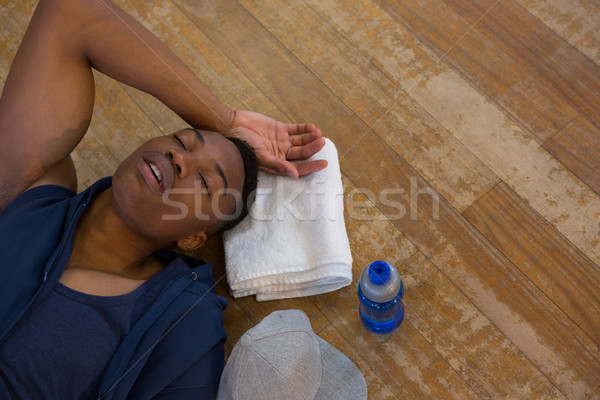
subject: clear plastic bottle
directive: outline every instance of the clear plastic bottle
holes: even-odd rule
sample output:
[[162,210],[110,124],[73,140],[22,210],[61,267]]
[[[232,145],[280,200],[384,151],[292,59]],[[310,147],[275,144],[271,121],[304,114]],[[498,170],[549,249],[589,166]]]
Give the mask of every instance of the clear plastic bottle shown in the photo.
[[395,267],[383,261],[375,261],[363,269],[358,286],[358,296],[360,301],[359,312],[361,320],[366,327],[373,332],[381,334],[385,334],[393,331],[399,326],[404,317],[404,305],[402,301],[404,290],[403,283]]

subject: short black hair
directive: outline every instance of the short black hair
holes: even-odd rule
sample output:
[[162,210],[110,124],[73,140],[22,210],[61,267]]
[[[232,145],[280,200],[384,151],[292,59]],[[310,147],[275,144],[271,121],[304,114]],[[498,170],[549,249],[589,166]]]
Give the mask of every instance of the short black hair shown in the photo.
[[[233,137],[226,138],[231,141],[237,148],[242,158],[243,162],[245,178],[241,195],[241,211],[237,217],[233,219],[220,222],[215,231],[208,236],[212,236],[233,228],[247,216],[252,205],[255,199],[255,194],[258,182],[258,163],[255,152],[249,144],[243,140]],[[235,210],[238,211],[240,204],[238,203]]]

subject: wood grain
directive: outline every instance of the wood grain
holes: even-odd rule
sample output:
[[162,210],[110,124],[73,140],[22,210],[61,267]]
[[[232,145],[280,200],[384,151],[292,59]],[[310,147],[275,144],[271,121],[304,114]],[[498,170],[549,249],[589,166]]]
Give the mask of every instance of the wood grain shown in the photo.
[[[527,281],[520,283],[518,271],[467,224],[442,200],[442,210],[439,222],[431,219],[431,196],[420,196],[428,205],[419,208],[419,218],[394,220],[394,224],[438,266],[443,266],[444,273],[454,273],[453,281],[500,329],[539,368],[562,390],[579,396],[594,392],[596,383],[585,376],[585,371],[598,368],[589,338]],[[332,117],[326,119],[324,130],[333,133],[333,138],[341,154],[341,168],[355,185],[376,191],[392,185],[408,188],[414,172],[374,134],[356,129],[363,124],[346,111],[344,106],[317,80],[277,41],[243,9],[233,2],[192,4],[184,1],[177,1],[186,13],[249,77],[293,119],[302,119],[307,110],[301,106],[308,92],[314,99],[310,106],[326,110],[317,115]],[[337,310],[325,314],[345,336],[343,324],[351,324],[349,311],[346,318],[340,318],[339,306],[355,298],[344,289],[337,292],[333,304],[318,307],[323,310]],[[505,287],[494,287],[499,277],[518,286],[509,291]],[[410,194],[401,195],[401,202],[410,208]],[[284,64],[283,72],[274,68],[273,59]],[[378,154],[377,164],[369,162],[373,154]],[[516,316],[532,323],[514,322]],[[493,266],[490,270],[476,267],[487,264]],[[237,26],[245,26],[249,31],[239,32]],[[294,96],[282,96],[283,89]],[[350,296],[344,301],[337,298],[342,296]],[[352,169],[348,163],[362,167]],[[356,137],[364,139],[355,145]],[[335,116],[331,116],[330,110],[336,110]],[[336,129],[327,129],[333,124]],[[492,300],[501,297],[501,302]],[[578,343],[574,349],[572,343]]]
[[551,28],[573,46],[600,66],[600,32],[599,28],[600,14],[600,3],[596,0],[516,0],[529,12],[538,18],[546,25]]
[[[247,109],[261,112],[280,120],[286,120],[286,116],[229,60],[202,31],[198,30],[196,26],[170,1],[148,1],[140,2],[128,0],[117,0],[116,3],[122,7],[169,46],[172,51],[179,56],[198,77],[226,104],[235,109]],[[179,117],[154,98],[140,91],[124,86],[128,93],[145,113],[150,116],[163,133],[168,133],[182,128],[185,124]]]
[[[398,89],[398,83],[373,66],[371,61],[328,24],[324,22],[312,9],[300,2],[290,0],[275,2],[245,0],[240,2],[250,13],[291,51],[328,87],[332,90],[391,147],[436,188],[449,202],[462,211],[498,182],[498,178],[478,159],[463,146],[409,96]],[[300,17],[305,21],[302,25],[294,24]]]
[[600,295],[598,291],[600,284],[600,268],[585,256],[505,184],[502,182],[462,214],[500,251],[562,310],[598,344],[600,344]]
[[[347,340],[369,365],[372,370],[398,398],[475,399],[480,397],[465,383],[454,369],[427,341],[412,325],[408,313],[399,329],[388,335],[377,335],[367,330],[362,324],[358,316],[357,285],[354,281],[351,286],[332,293],[315,296],[312,299],[340,333]],[[366,261],[368,256],[360,258]]]
[[[600,262],[600,197],[528,136],[520,127],[507,120],[506,116],[488,104],[480,102],[478,96],[471,92],[460,90],[461,81],[454,81],[455,76],[447,75],[432,78],[426,85],[433,88],[437,85],[432,80],[442,80],[447,87],[454,86],[458,90],[445,92],[436,90],[436,96],[427,98],[427,108],[466,146],[481,159],[500,177],[507,183],[539,213],[596,263]],[[465,104],[470,105],[459,113],[449,112]]]
[[303,66],[294,55],[290,52],[243,8],[238,4],[229,0],[222,2],[200,2],[174,1],[184,12],[212,42],[224,52],[226,56],[248,76],[257,87],[291,120],[313,122],[335,143],[339,154],[344,154],[368,128],[346,105],[309,70]]
[[600,129],[595,126],[584,118],[580,116],[573,121],[557,134],[545,143],[543,147],[548,151],[579,178],[593,189],[596,193],[600,194]]
[[373,370],[360,352],[351,344],[330,324],[328,327],[318,333],[320,337],[335,347],[349,358],[359,369],[363,375],[367,384],[368,390],[368,396],[369,400],[391,400],[397,398],[382,380],[378,376]]
[[[600,261],[600,200],[594,192],[584,185],[559,163],[538,147],[537,140],[510,119],[503,111],[487,101],[484,96],[471,88],[456,72],[439,67],[423,77],[421,83],[411,88],[410,93],[422,107],[495,173],[509,184],[541,214],[550,221],[566,236],[596,262]],[[406,24],[404,12],[413,18],[410,25],[414,29],[428,30],[431,24],[450,31],[439,35],[440,51],[450,46],[451,40],[460,38],[458,30],[445,20],[446,16],[452,21],[460,19],[453,10],[437,2],[425,10],[427,4],[414,2],[388,3],[388,11],[402,23]],[[360,25],[353,24],[349,11],[341,11],[342,6],[332,7],[319,6],[319,10],[330,13],[340,11],[335,17],[328,14],[328,20],[344,32],[353,31],[353,41],[373,42],[374,38],[385,43],[397,43],[403,32],[388,27],[393,23],[366,25],[374,29],[382,29],[374,34],[360,33]],[[378,21],[386,16],[376,9],[367,9],[363,2],[352,2],[352,10]],[[373,44],[364,48],[373,59],[387,48]],[[427,52],[415,42],[407,42],[407,46],[417,47],[413,53],[425,57]],[[479,34],[479,40],[502,53],[504,52]],[[480,49],[473,44],[472,53],[479,53]],[[462,39],[460,43],[471,36],[472,31]],[[567,114],[569,118],[575,115],[572,110]],[[465,45],[464,52],[468,53],[469,47]],[[423,19],[427,17],[432,19],[428,23]],[[412,7],[424,7],[414,11]],[[428,31],[422,34],[434,35]]]
[[[258,303],[252,297],[232,299],[226,281],[222,238],[214,237],[195,255],[213,262],[217,292],[230,300],[224,315],[227,355],[245,331],[275,309],[300,308],[308,314],[315,331],[354,361],[366,378],[370,398],[536,399],[541,398],[600,399],[600,355],[597,287],[600,255],[599,133],[595,118],[598,56],[598,0],[502,0],[482,19],[494,0],[473,1],[302,0],[145,1],[119,0],[115,1],[166,42],[224,102],[235,108],[254,109],[285,121],[314,122],[337,144],[343,175],[346,226],[352,250],[354,281],[350,287],[314,297]],[[182,121],[154,98],[98,75],[95,115],[88,133],[74,154],[82,188],[115,169],[119,161],[144,140],[182,127]],[[357,311],[356,278],[364,266],[376,259],[388,260],[399,268],[406,284],[406,318],[398,331],[386,336],[374,335],[361,325]],[[35,5],[35,1],[0,0],[0,86]]]
[[[406,318],[415,329],[448,361],[452,368],[474,391],[481,398],[506,398],[517,397],[520,392],[545,398],[564,398],[556,388],[548,384],[545,378],[501,332],[496,329],[435,267],[428,262],[422,265],[413,261],[422,257],[419,253],[404,264],[397,262],[395,258],[380,255],[390,253],[370,246],[371,235],[358,235],[349,228],[349,237],[352,244],[355,278],[364,265],[377,258],[388,260],[398,267],[405,282],[406,304]],[[365,329],[357,321],[357,310],[356,287],[351,289],[314,297],[314,301],[346,338],[363,337]],[[365,344],[357,349],[360,353],[378,351],[380,347],[372,348],[379,338],[370,334],[374,339],[364,338]],[[448,396],[437,384],[435,393],[424,391],[412,394],[413,398]],[[427,379],[427,373],[422,370],[418,374],[409,377],[421,385],[434,385],[433,381],[426,384],[422,379]],[[397,362],[382,368],[405,369],[407,364]],[[390,352],[397,352],[392,347],[403,343],[387,343]],[[380,365],[373,355],[370,365]],[[396,384],[391,384],[395,394],[399,394]],[[373,367],[378,376],[382,373],[379,367]],[[513,374],[515,370],[521,371],[519,375]],[[420,361],[413,369],[426,361]],[[353,221],[346,216],[346,221]],[[401,374],[400,379],[407,379]]]
[[542,399],[565,399],[564,395],[555,387],[548,385],[541,372],[519,351],[511,343],[422,253],[418,253],[399,268],[406,289],[405,307],[413,325],[438,351],[473,389],[481,399],[515,398]]
[[[396,333],[382,337],[369,332],[362,325],[358,316],[358,300],[356,290],[356,279],[366,265],[376,259],[382,259],[399,266],[415,252],[413,245],[405,238],[391,222],[387,221],[376,207],[376,197],[371,201],[368,196],[360,192],[355,192],[356,188],[348,179],[343,179],[346,196],[345,218],[354,261],[352,270],[355,280],[352,286],[335,292],[312,297],[313,301],[332,323],[325,331],[332,331],[334,326],[341,336],[351,343],[354,353],[360,354],[360,359],[356,359],[349,355],[365,375],[369,389],[369,398],[380,391],[380,385],[370,377],[374,375],[381,378],[387,388],[398,398],[403,395],[408,398],[425,398],[431,396],[438,398],[473,398],[473,393],[464,386],[451,366],[445,364],[436,352],[407,321],[401,327],[403,334]],[[417,349],[403,350],[404,348],[417,346]],[[330,340],[330,336],[325,335],[323,339]],[[349,208],[348,203],[356,203]],[[406,320],[409,321],[411,317],[407,315]]]
[[600,128],[600,67],[571,45],[567,43],[551,29],[512,0],[507,0],[496,3],[496,0],[470,1],[444,0],[455,12],[471,24],[477,23],[477,30],[523,66],[535,72],[536,79],[552,88],[576,110]]
[[[357,279],[365,266],[376,258],[381,259],[396,265],[401,265],[418,251],[410,241],[378,208],[383,197],[365,188],[359,188],[343,175],[342,180],[344,191],[344,213],[346,228],[354,258],[353,267],[353,276]],[[398,208],[396,217],[403,217],[405,213],[411,211]],[[360,254],[368,254],[372,259],[366,259]]]
[[[571,320],[538,288],[525,278],[519,270],[451,207],[442,198],[439,203],[439,218],[432,218],[432,206],[435,202],[435,196],[423,195],[417,197],[417,217],[398,219],[392,221],[431,262],[435,264],[450,281],[557,387],[569,398],[584,398],[600,392],[600,384],[585,371],[600,371],[597,344]],[[409,187],[412,173],[406,164],[395,156],[391,150],[383,148],[375,137],[368,140],[363,140],[348,153],[346,157],[361,165],[375,149],[379,149],[379,165],[364,165],[361,169],[349,170],[348,176],[355,184],[373,189],[389,185],[389,180],[394,179],[399,186]],[[408,204],[411,200],[408,194],[398,201]],[[379,208],[385,213],[394,211],[382,204]],[[427,186],[424,182],[418,181],[418,187]],[[378,174],[383,169],[387,174]]]
[[400,2],[378,0],[374,1],[407,27],[431,49],[465,79],[508,114],[523,127],[532,132],[538,142],[542,143],[563,127],[576,116],[576,112],[557,92],[546,86],[534,70],[528,66],[520,64],[502,49],[479,32],[479,24],[484,24],[484,20],[480,21],[476,29],[443,2],[435,0]]
[[2,90],[11,65],[19,43],[17,39],[4,27],[0,24],[0,34],[0,53],[3,57],[0,57],[0,90]]
[[[0,2],[0,20],[2,21],[3,27],[13,35],[19,39],[19,43],[33,14],[37,1],[26,0],[24,1],[5,1]],[[10,59],[12,62],[12,57]]]

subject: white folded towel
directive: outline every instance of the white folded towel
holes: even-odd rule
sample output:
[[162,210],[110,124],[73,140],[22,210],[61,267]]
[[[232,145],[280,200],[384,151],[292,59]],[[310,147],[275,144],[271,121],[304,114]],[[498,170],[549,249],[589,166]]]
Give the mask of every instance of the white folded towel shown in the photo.
[[325,139],[326,143],[323,149],[308,160],[326,159],[329,165],[323,170],[297,179],[260,172],[256,200],[250,211],[250,215],[234,228],[224,234],[225,261],[228,281],[234,298],[255,294],[258,301],[314,295],[335,290],[350,284],[352,280],[352,258],[343,215],[343,191],[337,151],[330,139]]

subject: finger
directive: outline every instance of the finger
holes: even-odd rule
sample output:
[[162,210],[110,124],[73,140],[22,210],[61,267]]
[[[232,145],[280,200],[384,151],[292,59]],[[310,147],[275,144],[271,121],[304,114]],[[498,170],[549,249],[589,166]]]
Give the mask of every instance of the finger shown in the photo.
[[298,176],[305,176],[315,172],[321,171],[327,167],[328,163],[326,160],[317,160],[309,162],[296,164],[295,164],[297,168]]
[[272,155],[263,156],[258,159],[260,168],[274,171],[277,175],[287,175],[294,178],[298,177],[298,172],[296,166],[288,161],[276,157]]
[[301,146],[309,143],[318,139],[323,136],[321,130],[317,129],[309,133],[290,136],[291,145],[294,146]]
[[301,146],[294,146],[289,148],[286,154],[286,159],[291,161],[298,160],[305,160],[317,153],[325,146],[325,140],[322,138],[318,138],[318,139]]
[[298,124],[287,124],[286,126],[287,128],[287,132],[291,135],[297,135],[311,132],[312,131],[316,130],[316,126],[314,124],[310,123],[300,123]]

